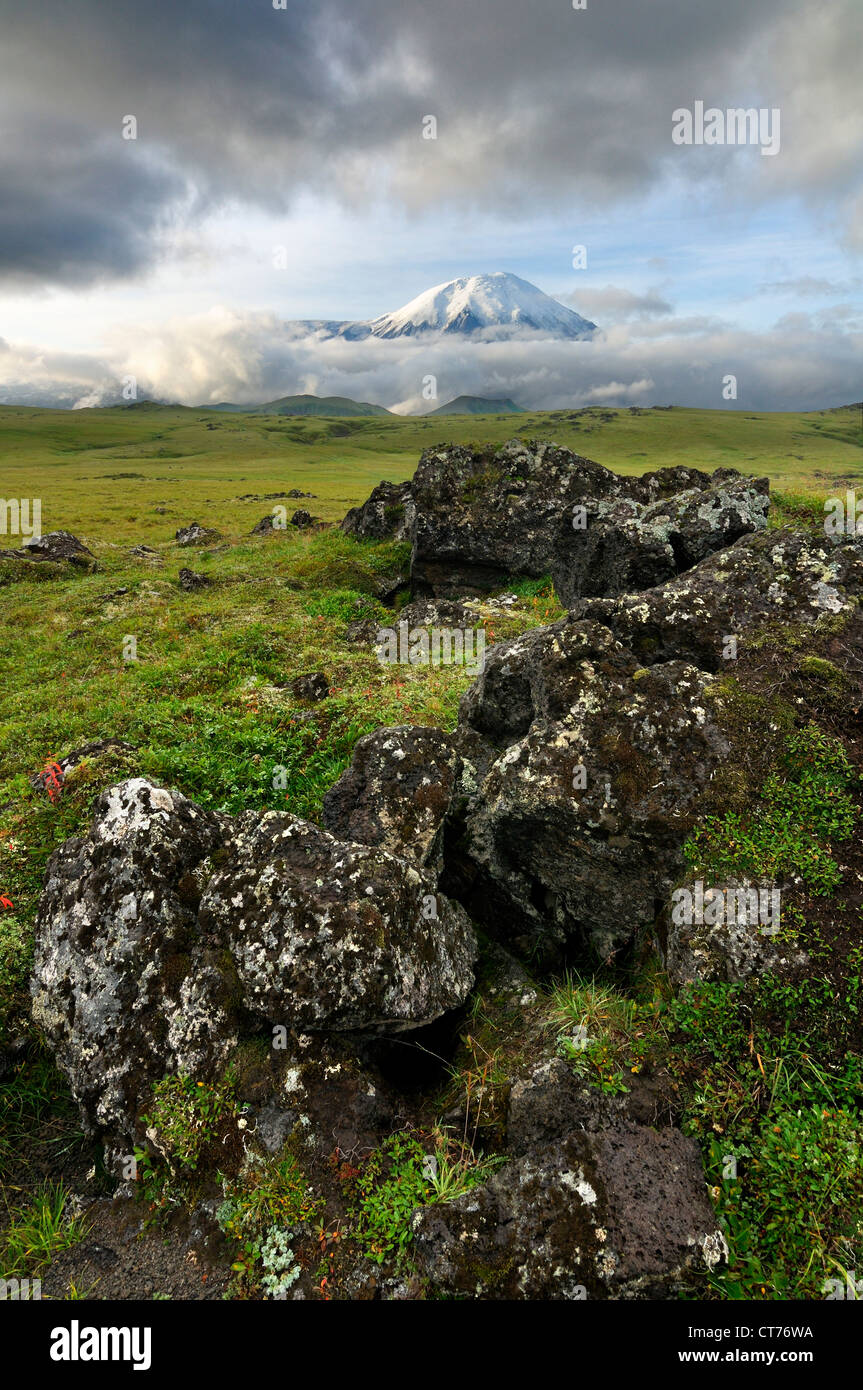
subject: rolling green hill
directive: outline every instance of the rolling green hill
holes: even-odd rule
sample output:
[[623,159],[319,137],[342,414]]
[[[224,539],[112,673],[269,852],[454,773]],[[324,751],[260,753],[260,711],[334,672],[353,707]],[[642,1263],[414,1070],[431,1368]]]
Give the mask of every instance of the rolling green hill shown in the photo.
[[476,415],[519,414],[524,413],[523,409],[515,404],[511,399],[493,399],[464,395],[460,396],[431,412],[431,416],[454,415]]
[[257,406],[246,406],[225,402],[209,407],[201,408],[223,412],[259,415],[318,416],[330,418],[384,416],[392,419],[392,413],[382,406],[340,397],[319,397],[314,395],[304,394],[283,397]]

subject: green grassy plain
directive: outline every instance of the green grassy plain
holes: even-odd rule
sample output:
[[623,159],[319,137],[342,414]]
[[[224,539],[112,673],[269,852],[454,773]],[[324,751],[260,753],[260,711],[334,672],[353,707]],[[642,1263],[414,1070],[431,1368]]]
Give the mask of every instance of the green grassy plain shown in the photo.
[[409,479],[424,448],[437,443],[502,442],[514,436],[551,439],[620,472],[632,474],[678,463],[710,470],[724,465],[767,477],[779,491],[824,492],[835,486],[853,486],[863,478],[863,412],[860,405],[807,413],[747,413],[727,410],[594,408],[512,416],[385,419],[372,417],[330,419],[243,415],[143,404],[125,408],[67,411],[0,406],[0,497],[42,497],[44,530],[68,529],[85,539],[122,541],[130,538],[150,544],[170,541],[177,527],[195,519],[236,536],[245,534],[270,507],[242,497],[298,488],[318,494],[308,508],[325,520],[338,520],[382,479]]

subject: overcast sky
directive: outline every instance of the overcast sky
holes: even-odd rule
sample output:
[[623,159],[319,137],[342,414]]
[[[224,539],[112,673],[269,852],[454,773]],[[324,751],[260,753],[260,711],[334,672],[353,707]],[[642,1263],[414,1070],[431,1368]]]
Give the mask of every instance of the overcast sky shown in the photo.
[[[112,400],[125,375],[137,377],[139,394],[183,402],[258,401],[305,389],[420,410],[422,376],[438,374],[440,394],[508,395],[534,409],[600,401],[787,409],[842,404],[863,397],[863,5],[860,0],[592,0],[580,11],[568,0],[291,0],[280,10],[269,0],[0,0],[0,400],[76,405]],[[591,343],[319,343],[298,336],[285,322],[305,318],[364,319],[396,308],[426,288],[458,275],[511,270],[595,321],[602,330]],[[779,109],[779,150],[765,157],[757,145],[679,145],[672,140],[673,111],[704,106]],[[729,372],[739,380],[737,401],[722,400],[722,379]],[[575,245],[586,246],[587,268],[572,268]],[[437,121],[437,139],[423,139],[424,118]]]

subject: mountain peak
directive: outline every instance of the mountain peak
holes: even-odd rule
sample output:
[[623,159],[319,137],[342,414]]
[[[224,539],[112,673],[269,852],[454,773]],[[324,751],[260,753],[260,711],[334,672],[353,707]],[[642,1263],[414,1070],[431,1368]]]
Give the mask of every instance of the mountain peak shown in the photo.
[[497,271],[458,278],[430,288],[398,310],[370,321],[367,326],[371,334],[380,338],[393,338],[431,332],[467,334],[481,333],[493,336],[510,336],[527,331],[538,331],[554,337],[576,339],[589,338],[597,326],[543,292],[529,282],[509,272]]

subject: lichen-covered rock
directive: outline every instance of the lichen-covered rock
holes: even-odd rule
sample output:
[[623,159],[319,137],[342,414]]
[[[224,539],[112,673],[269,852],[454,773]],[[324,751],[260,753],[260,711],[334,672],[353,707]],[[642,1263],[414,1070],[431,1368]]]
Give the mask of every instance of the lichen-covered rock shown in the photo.
[[28,579],[31,574],[40,578],[62,578],[78,572],[94,572],[99,568],[92,552],[79,540],[69,532],[61,530],[44,534],[38,537],[25,541],[21,547],[12,550],[0,549],[0,561],[3,561],[4,578],[8,580]]
[[206,859],[222,844],[225,820],[201,809],[181,795],[136,779],[112,788],[99,798],[90,835],[66,841],[49,859],[36,927],[32,1012],[89,1123],[100,1129],[129,1133],[131,1120],[149,1095],[150,1083],[172,1069],[209,1076],[224,1062],[237,1035],[225,1009],[225,990],[219,960],[221,943],[202,933],[196,916]]
[[552,444],[526,444],[515,439],[497,450],[478,451],[454,446],[427,450],[421,458],[411,485],[415,517],[412,530],[412,592],[417,596],[433,595],[448,598],[487,592],[505,586],[515,574],[538,577],[548,573],[560,537],[571,524],[573,506],[588,499],[617,495],[622,489],[621,480],[603,466]]
[[[686,904],[678,900],[661,919],[659,938],[667,971],[674,985],[717,981],[727,983],[739,982],[750,976],[791,966],[796,968],[808,963],[807,953],[795,947],[781,918],[781,887],[769,880],[727,879],[698,885],[702,899],[697,911],[680,911]],[[690,887],[685,889],[691,906],[694,890]],[[711,912],[711,905],[720,908],[722,913]]]
[[341,839],[379,847],[407,857],[418,866],[442,867],[443,828],[463,775],[463,761],[452,740],[438,729],[408,726],[381,729],[358,740],[350,767],[323,798],[323,824]]
[[539,577],[552,572],[564,603],[583,595],[608,595],[657,585],[741,535],[766,525],[768,480],[746,478],[729,468],[710,474],[682,467],[662,469],[641,479],[621,477],[597,463],[551,443],[527,442],[515,439],[498,448],[478,449],[449,445],[425,450],[410,484],[381,483],[362,507],[351,509],[341,526],[346,533],[369,539],[404,538],[412,542],[411,587],[415,597],[455,598],[500,589],[516,575]]
[[[553,555],[551,570],[556,591],[562,603],[569,606],[582,596],[607,597],[646,589],[666,581],[741,537],[766,527],[769,500],[767,479],[728,478],[726,469],[723,478],[711,486],[696,486],[669,496],[658,484],[659,497],[644,504],[630,497],[593,501],[584,510],[585,527],[563,532]],[[655,476],[643,486],[649,495]]]
[[217,530],[205,527],[194,521],[191,525],[178,529],[175,535],[175,540],[180,547],[188,547],[209,544],[221,538],[220,534]]
[[82,542],[69,532],[62,530],[45,534],[37,538],[24,542],[23,548],[31,558],[37,561],[51,561],[56,562],[65,561],[82,568],[92,568],[93,554]]
[[573,937],[607,957],[632,940],[641,927],[653,923],[658,906],[666,902],[682,867],[682,845],[702,811],[715,771],[734,751],[715,717],[722,703],[707,674],[682,661],[644,668],[600,625],[565,620],[493,648],[482,674],[461,701],[460,720],[502,750],[465,813],[466,856],[475,871],[474,885],[464,900],[474,915],[524,950],[557,948]]
[[627,1118],[628,1095],[608,1095],[587,1084],[561,1056],[545,1056],[530,1063],[521,1073],[511,1079],[507,1106],[506,1137],[507,1152],[519,1157],[540,1146],[565,1138],[574,1131],[596,1131]]
[[380,541],[386,539],[403,540],[407,535],[412,521],[411,482],[398,484],[382,481],[360,507],[351,508],[341,524],[342,531],[359,539]]
[[863,545],[857,539],[833,538],[784,528],[742,538],[670,582],[643,593],[611,598],[584,599],[574,604],[570,617],[604,623],[645,665],[680,658],[695,662],[704,670],[715,671],[723,668],[728,637],[745,637],[746,633],[773,624],[798,624],[804,629],[825,618],[849,616],[858,606],[863,590]]
[[553,1300],[671,1296],[690,1271],[716,1267],[728,1254],[708,1200],[697,1145],[678,1131],[621,1124],[598,1132],[577,1132],[556,1143],[539,1146],[505,1166],[486,1183],[449,1204],[422,1208],[414,1218],[416,1267],[436,1291],[480,1299]]
[[202,810],[180,794],[133,778],[100,796],[89,836],[67,841],[49,860],[38,916],[33,984],[33,1013],[91,1127],[128,1138],[156,1080],[173,1071],[206,1078],[220,1073],[248,1020],[302,1029],[396,1031],[423,1025],[463,1002],[472,985],[476,942],[467,913],[438,890],[436,876],[383,849],[348,844],[290,815],[250,813],[236,820]]
[[315,702],[320,702],[328,697],[330,688],[330,679],[324,672],[311,672],[295,677],[289,684],[290,692],[295,698]]
[[199,919],[205,934],[215,934],[228,943],[246,1007],[271,1021],[293,1027],[335,1030],[417,1027],[462,1003],[472,986],[476,941],[465,911],[436,890],[435,879],[385,850],[341,842],[327,832],[285,813],[268,812],[240,817],[226,849],[225,861],[211,877],[202,899]]

